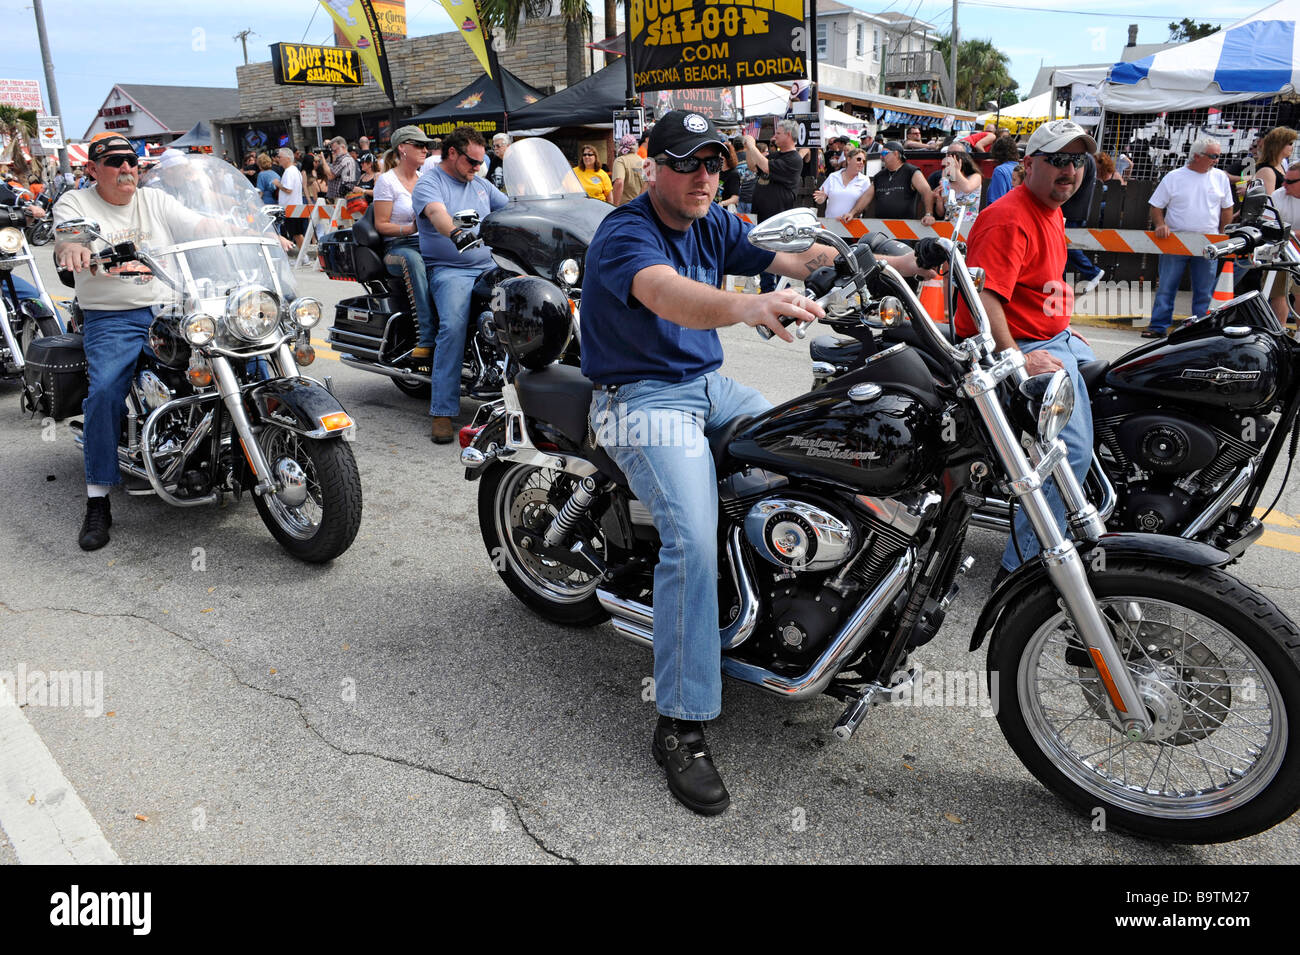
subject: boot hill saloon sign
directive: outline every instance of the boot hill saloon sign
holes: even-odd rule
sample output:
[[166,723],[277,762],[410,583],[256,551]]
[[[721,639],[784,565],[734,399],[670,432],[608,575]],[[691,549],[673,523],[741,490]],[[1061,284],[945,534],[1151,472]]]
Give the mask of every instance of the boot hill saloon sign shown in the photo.
[[357,50],[350,48],[330,47],[288,43],[272,43],[274,82],[279,85],[347,86],[363,86],[360,58]]
[[635,87],[640,91],[735,85],[806,77],[807,30],[804,24],[804,0],[628,0],[631,44]]

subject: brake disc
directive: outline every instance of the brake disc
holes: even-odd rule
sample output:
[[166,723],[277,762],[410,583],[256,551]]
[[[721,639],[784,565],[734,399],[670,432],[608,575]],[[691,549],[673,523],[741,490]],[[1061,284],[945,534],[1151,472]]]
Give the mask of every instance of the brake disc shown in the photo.
[[[554,516],[554,510],[550,504],[548,490],[538,487],[523,488],[516,494],[511,504],[511,526],[524,528],[537,534],[542,534],[549,525]],[[575,573],[574,568],[541,557],[523,548],[516,540],[514,549],[516,554],[535,574],[551,582],[563,582]]]

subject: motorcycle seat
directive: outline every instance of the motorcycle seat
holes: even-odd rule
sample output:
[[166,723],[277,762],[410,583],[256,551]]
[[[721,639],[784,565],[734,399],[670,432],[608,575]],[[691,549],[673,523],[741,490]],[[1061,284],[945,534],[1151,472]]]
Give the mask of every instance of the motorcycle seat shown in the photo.
[[831,335],[822,335],[813,339],[810,345],[810,360],[827,362],[836,365],[852,365],[861,360],[863,347],[858,340]]
[[373,206],[352,226],[355,278],[362,283],[391,278],[383,261],[385,239],[373,225]]
[[1109,369],[1109,361],[1099,359],[1083,363],[1079,367],[1079,371],[1090,395],[1095,393],[1098,388],[1104,383],[1105,377]]

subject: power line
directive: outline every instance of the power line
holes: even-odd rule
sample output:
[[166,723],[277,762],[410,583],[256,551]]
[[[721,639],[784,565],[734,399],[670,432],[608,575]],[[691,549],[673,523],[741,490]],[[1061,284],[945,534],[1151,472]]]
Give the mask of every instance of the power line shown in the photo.
[[[960,0],[965,5],[1018,11],[1025,11],[1065,15],[1085,15],[1091,17],[1109,17],[1113,18],[1159,20],[1168,23],[1171,15],[1145,15],[1126,13],[1106,13],[1090,10],[1068,10],[1052,8],[1041,8],[991,2],[987,0]],[[1222,23],[1234,23],[1242,18],[1238,17],[1222,18],[1206,17],[1203,22]]]

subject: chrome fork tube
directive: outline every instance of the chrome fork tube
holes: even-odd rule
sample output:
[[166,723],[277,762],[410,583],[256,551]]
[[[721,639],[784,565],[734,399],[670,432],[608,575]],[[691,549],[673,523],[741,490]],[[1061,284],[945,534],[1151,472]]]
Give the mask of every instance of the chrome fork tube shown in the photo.
[[227,358],[215,353],[211,358],[211,365],[218,389],[257,481],[253,493],[259,494],[274,493],[277,489],[271,475],[271,469],[257,441],[242,402],[242,394],[239,383]]
[[[1041,489],[1041,481],[1017,441],[996,394],[996,379],[986,371],[978,370],[967,378],[967,393],[975,403],[1008,477],[1011,493],[1017,497],[1041,544],[1041,551],[1049,576],[1061,595],[1066,612],[1087,647],[1121,721],[1125,735],[1134,740],[1144,739],[1151,729],[1151,721],[1109,627],[1098,608],[1078,550],[1062,533]],[[1063,488],[1072,484],[1075,495],[1083,494],[1068,466]]]

